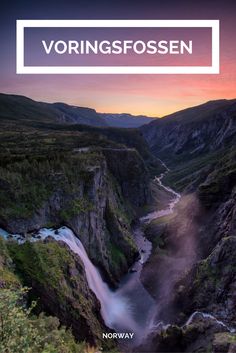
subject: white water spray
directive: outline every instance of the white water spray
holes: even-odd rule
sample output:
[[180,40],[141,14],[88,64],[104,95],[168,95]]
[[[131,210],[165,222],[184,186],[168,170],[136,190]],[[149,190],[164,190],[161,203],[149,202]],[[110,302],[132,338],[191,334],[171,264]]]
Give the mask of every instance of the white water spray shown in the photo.
[[[166,329],[169,325],[165,325],[161,322],[157,323],[154,322],[155,312],[155,303],[143,286],[140,280],[140,273],[142,269],[142,265],[147,261],[151,253],[152,245],[145,237],[140,227],[134,231],[134,239],[137,245],[141,257],[132,267],[132,273],[128,273],[123,279],[119,287],[116,291],[112,291],[103,280],[98,270],[91,262],[81,242],[68,227],[63,227],[57,230],[42,228],[36,236],[29,239],[35,241],[51,236],[56,240],[65,242],[73,252],[79,256],[83,262],[89,287],[95,294],[101,305],[101,314],[107,326],[118,332],[122,332],[127,331],[136,333],[134,341],[137,346],[149,333],[158,330]],[[161,164],[166,168],[166,172],[155,178],[160,187],[173,195],[173,197],[166,209],[149,213],[147,216],[140,218],[140,222],[148,223],[153,220],[172,213],[176,204],[180,201],[181,195],[162,183],[162,179],[170,169],[160,160]],[[192,323],[196,315],[200,315],[204,318],[211,318],[231,332],[236,332],[221,321],[217,320],[213,315],[200,312],[194,312],[190,317],[183,327]],[[13,238],[17,240],[20,244],[25,242],[25,238],[18,234],[11,234],[0,228],[0,235],[7,239]]]
[[66,243],[72,251],[78,255],[83,262],[89,287],[94,293],[99,301],[101,305],[101,313],[104,320],[107,326],[111,328],[116,329],[120,326],[128,330],[132,330],[135,326],[135,322],[133,321],[129,303],[125,298],[112,291],[108,286],[102,279],[100,274],[97,268],[93,265],[88,256],[81,241],[78,239],[70,229],[66,227],[62,227],[56,231],[51,229],[40,229],[39,235],[43,238],[50,236],[59,241],[60,240]]

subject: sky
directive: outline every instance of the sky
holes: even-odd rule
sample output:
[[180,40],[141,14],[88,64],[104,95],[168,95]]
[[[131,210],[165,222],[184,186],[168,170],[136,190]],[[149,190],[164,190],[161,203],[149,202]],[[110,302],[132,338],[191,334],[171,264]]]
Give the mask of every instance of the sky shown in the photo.
[[[229,0],[221,1],[217,0],[195,1],[178,0],[134,1],[103,1],[59,0],[54,2],[43,0],[35,2],[27,0],[1,1],[0,24],[1,34],[0,68],[0,92],[24,95],[39,101],[55,102],[62,101],[74,105],[91,107],[100,112],[140,114],[157,117],[161,117],[181,109],[203,103],[210,100],[225,98],[229,99],[236,98],[236,2]],[[208,75],[17,75],[15,67],[15,23],[16,19],[219,19],[221,28],[220,45],[220,74]],[[197,60],[202,64],[209,65],[209,33],[200,31],[198,32],[191,31],[181,35],[186,39],[192,37],[197,44],[198,52]],[[38,37],[37,31],[32,31],[26,39],[27,46],[26,61],[30,63],[47,64],[42,54],[38,52],[36,44]],[[132,55],[127,58],[118,57],[121,65],[127,60],[132,64],[140,64],[140,57]],[[165,58],[142,57],[142,65],[155,63],[157,59],[162,65]],[[174,60],[190,65],[194,64],[187,55]],[[51,56],[51,65],[58,60],[67,64],[68,57],[55,57]],[[132,35],[138,38],[145,37],[145,32],[137,29]],[[115,38],[112,32],[102,31],[100,38],[105,35],[109,39]],[[55,36],[55,31],[46,30],[45,38],[49,39]],[[177,32],[166,33],[167,38],[172,38]],[[94,34],[85,31],[84,36],[92,38]],[[67,36],[66,31],[60,35],[57,31],[58,38]],[[70,61],[74,64],[78,58],[74,57]],[[87,61],[92,64],[93,60],[92,56]],[[173,58],[167,58],[169,65]],[[104,58],[97,58],[101,63]],[[122,37],[127,37],[127,31]],[[77,33],[73,33],[75,39]],[[97,34],[99,39],[99,30]]]

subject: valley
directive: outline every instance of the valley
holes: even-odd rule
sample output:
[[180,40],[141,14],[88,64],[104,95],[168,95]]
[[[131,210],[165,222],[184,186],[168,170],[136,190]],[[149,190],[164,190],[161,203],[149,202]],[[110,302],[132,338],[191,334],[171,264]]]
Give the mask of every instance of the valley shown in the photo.
[[[24,286],[31,288],[27,295],[27,302],[38,301],[33,311],[38,321],[43,312],[57,319],[72,332],[76,345],[75,352],[85,352],[89,344],[109,352],[218,352],[233,353],[235,348],[236,308],[235,234],[236,230],[236,100],[223,100],[206,103],[133,128],[108,126],[102,119],[107,117],[85,108],[74,108],[62,103],[51,104],[35,102],[25,97],[1,95],[0,104],[0,235],[0,290],[13,292]],[[103,339],[103,333],[115,332],[134,332],[134,338],[130,340]]]

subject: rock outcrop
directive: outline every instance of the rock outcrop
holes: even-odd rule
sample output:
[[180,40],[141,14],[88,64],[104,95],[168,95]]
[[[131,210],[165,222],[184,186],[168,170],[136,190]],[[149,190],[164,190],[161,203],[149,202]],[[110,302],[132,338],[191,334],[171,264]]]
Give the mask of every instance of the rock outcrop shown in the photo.
[[[208,103],[176,113],[142,127],[142,132],[154,154],[158,157],[163,159],[171,169],[163,180],[164,184],[182,192],[182,198],[175,210],[174,215],[147,226],[146,232],[149,238],[153,243],[153,253],[145,267],[142,276],[143,281],[147,288],[156,298],[160,308],[157,312],[155,323],[161,320],[177,325],[152,334],[150,350],[176,352],[174,351],[193,352],[230,352],[235,350],[235,334],[228,330],[236,328],[236,299],[235,295],[236,283],[235,249],[236,245],[236,225],[235,221],[236,207],[235,175],[236,165],[236,104],[235,100],[228,101],[222,100]],[[190,325],[182,326],[195,311],[211,314],[196,321]],[[219,320],[224,323],[218,332]],[[206,323],[214,329],[205,328]],[[153,281],[154,276],[158,276],[157,281]],[[185,201],[194,199],[195,203]]]
[[175,305],[181,309],[182,309],[182,313],[188,314],[196,310],[212,313],[217,319],[221,320],[229,325],[234,327],[236,322],[236,290],[236,237],[234,236],[223,238],[217,245],[211,254],[205,259],[196,264],[194,268],[190,272],[178,285],[175,292],[177,293]]
[[[200,315],[196,315],[195,319],[187,325],[181,327],[176,325],[169,325],[166,327],[160,326],[156,333],[151,333],[144,346],[138,347],[137,352],[144,352],[150,351],[155,352],[184,352],[199,353],[212,352],[212,348],[214,353],[228,353],[228,349],[231,341],[233,343],[236,338],[236,334],[231,334],[221,325],[211,318],[205,318]],[[224,341],[219,341],[220,337],[225,337]],[[227,349],[220,351],[218,349],[223,347]]]
[[202,154],[210,152],[225,146],[235,138],[236,128],[236,121],[235,117],[236,107],[236,100],[220,100],[218,101],[211,101],[196,107],[191,108],[169,115],[162,119],[158,119],[142,127],[141,130],[154,154],[170,163],[185,159],[193,159]]
[[[47,175],[45,184],[42,176],[35,174],[27,183],[31,189],[36,188],[41,177],[41,185],[37,197],[42,193],[43,200],[39,199],[39,205],[31,201],[31,210],[24,213],[24,207],[29,207],[29,202],[24,206],[24,198],[13,201],[20,196],[13,194],[14,186],[9,184],[9,201],[12,192],[12,204],[8,215],[4,208],[0,217],[2,227],[12,233],[28,233],[44,227],[56,227],[62,225],[66,225],[73,229],[74,233],[80,238],[90,258],[104,273],[111,282],[115,283],[134,261],[137,254],[137,250],[132,238],[130,225],[137,209],[145,205],[148,201],[149,194],[148,189],[149,177],[148,172],[142,159],[135,149],[111,149],[107,148],[97,152],[88,150],[80,150],[66,156],[66,160],[62,158],[56,166],[54,159],[43,162],[40,167]],[[30,197],[28,189],[25,190],[25,197]],[[33,166],[27,164],[28,173]],[[48,194],[45,194],[44,188],[48,188]],[[21,213],[17,213],[21,207]]]
[[58,242],[48,237],[45,241],[31,242],[27,242],[21,245],[14,242],[7,242],[8,251],[15,266],[15,271],[21,279],[22,284],[31,288],[29,294],[31,299],[36,299],[37,303],[36,312],[44,311],[49,314],[58,317],[61,323],[67,327],[71,327],[74,335],[80,342],[84,340],[93,344],[101,343],[102,333],[107,331],[100,314],[100,305],[94,294],[90,290],[87,283],[84,267],[79,257],[70,251],[70,250],[64,242]]

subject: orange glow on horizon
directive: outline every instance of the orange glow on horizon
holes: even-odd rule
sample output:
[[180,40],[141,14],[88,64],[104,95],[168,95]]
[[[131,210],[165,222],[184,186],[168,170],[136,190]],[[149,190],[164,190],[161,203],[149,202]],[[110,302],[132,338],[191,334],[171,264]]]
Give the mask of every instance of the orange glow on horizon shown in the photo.
[[[43,2],[37,2],[32,6],[9,6],[8,12],[9,20],[2,10],[3,38],[0,65],[1,76],[0,85],[0,92],[23,95],[38,101],[53,102],[62,102],[74,105],[93,108],[98,112],[111,113],[129,113],[135,115],[144,115],[154,117],[162,117],[180,110],[205,103],[210,100],[225,99],[236,99],[236,49],[235,42],[236,24],[235,17],[236,3],[232,1],[228,3],[217,1],[213,4],[209,1],[192,2],[182,1],[178,2],[164,1],[154,1],[149,7],[147,3],[136,2],[135,6],[131,6],[127,1],[124,7],[121,3],[117,6],[93,6],[86,1],[83,11],[79,2],[73,2],[73,7],[66,3],[62,10],[59,3],[51,8],[53,16],[57,13],[58,18],[73,18],[78,15],[80,19],[85,18],[130,19],[220,19],[220,74],[199,75],[99,75],[17,75],[15,57],[15,19],[20,18],[33,18],[41,13],[43,17],[50,8],[48,4],[45,8]],[[211,46],[209,46],[211,35],[203,31],[197,32],[189,32],[181,31],[181,39],[193,39],[197,46],[193,48],[194,52],[200,65],[211,65]],[[187,65],[190,58],[184,55],[179,58],[172,59],[171,64],[165,57],[157,59],[162,63],[175,65]],[[145,39],[147,36],[142,29],[133,31],[132,38],[137,39]],[[28,54],[32,55],[32,59],[40,60],[37,50],[30,50]],[[165,33],[168,39],[179,35],[172,30]],[[147,59],[148,64],[156,64],[156,56]],[[136,56],[132,56],[133,64],[139,64],[141,59]],[[34,44],[34,40],[35,37],[29,37],[29,49]],[[125,31],[119,35],[121,39],[128,37]],[[113,38],[112,34],[106,33],[107,39]],[[51,60],[55,65],[54,56]],[[48,38],[52,35],[48,31]],[[88,39],[91,35],[88,30]],[[35,11],[37,5],[39,10]]]

